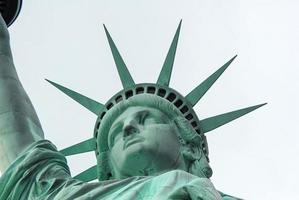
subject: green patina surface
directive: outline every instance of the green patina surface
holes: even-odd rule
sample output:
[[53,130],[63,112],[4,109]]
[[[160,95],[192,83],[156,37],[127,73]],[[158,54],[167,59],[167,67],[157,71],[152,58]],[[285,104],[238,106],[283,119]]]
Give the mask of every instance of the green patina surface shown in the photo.
[[[196,104],[234,60],[235,56],[185,96],[168,86],[170,81],[182,21],[180,22],[156,83],[135,83],[106,27],[104,28],[121,81],[124,88],[104,104],[98,102],[58,84],[48,80],[47,81],[89,110],[98,116],[92,138],[71,146],[58,152],[51,142],[44,140],[44,135],[40,124],[33,107],[18,78],[13,62],[9,44],[9,36],[4,20],[0,16],[0,140],[0,170],[5,172],[0,179],[0,200],[15,199],[148,199],[235,199],[216,190],[209,179],[212,175],[212,170],[209,164],[209,152],[205,134],[264,105],[262,104],[241,109],[201,120],[197,116],[193,108]],[[64,156],[94,151],[97,159],[97,165],[90,168],[74,177],[71,176]],[[97,182],[87,183],[98,178]]]

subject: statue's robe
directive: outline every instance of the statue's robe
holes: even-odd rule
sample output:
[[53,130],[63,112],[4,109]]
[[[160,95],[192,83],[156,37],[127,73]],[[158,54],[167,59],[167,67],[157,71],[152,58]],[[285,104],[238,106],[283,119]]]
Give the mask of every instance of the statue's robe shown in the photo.
[[[214,187],[210,180],[206,178],[200,178],[184,171],[178,170],[170,171],[158,176],[136,177],[132,177],[121,180],[113,180],[87,183],[72,178],[65,158],[62,154],[57,151],[54,145],[44,139],[33,144],[20,156],[15,161],[3,174],[0,179],[0,200],[29,200],[34,199],[43,200],[47,199],[64,200],[72,200],[76,199],[81,200],[111,199],[124,200],[131,200],[138,199],[142,200],[153,199],[161,200],[166,199],[192,199],[215,200],[222,199],[218,192]],[[223,199],[232,199],[228,197]]]

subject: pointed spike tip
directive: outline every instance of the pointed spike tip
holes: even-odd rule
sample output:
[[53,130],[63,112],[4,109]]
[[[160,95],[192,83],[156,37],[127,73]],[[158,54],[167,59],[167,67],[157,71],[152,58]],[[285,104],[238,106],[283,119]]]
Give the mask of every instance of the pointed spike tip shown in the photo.
[[236,54],[231,60],[232,63],[238,55]]
[[260,104],[260,107],[268,104],[267,102],[265,103]]
[[212,117],[201,120],[200,125],[204,134],[211,131],[234,120],[243,116],[261,107],[267,104],[268,103],[262,103],[264,104],[260,104],[253,106],[241,109],[226,113],[222,114]]
[[104,105],[81,94],[67,88],[54,82],[47,79],[44,79],[48,82],[65,94],[77,102],[81,105],[86,108],[90,111],[97,115],[106,107]]
[[164,62],[160,73],[158,79],[156,83],[160,85],[168,86],[171,78],[171,75],[175,58],[175,56],[177,48],[178,41],[180,33],[181,26],[182,20],[181,20],[178,26],[174,37],[171,44]]
[[104,29],[106,34],[108,33],[109,34],[108,30],[107,29],[105,24],[103,24]]
[[182,28],[181,27],[182,21],[182,18],[179,23],[178,29]]
[[191,106],[195,106],[197,103],[206,93],[218,79],[229,66],[237,56],[236,54],[233,58],[232,58],[216,71],[211,75],[195,88],[187,95],[186,94],[186,99],[193,105]]
[[105,25],[103,25],[104,27],[105,33],[108,40],[109,45],[113,56],[114,61],[118,71],[119,76],[121,80],[122,84],[124,88],[128,88],[134,86],[135,84],[135,83],[123,59],[120,54],[120,53],[115,44],[110,34]]
[[113,44],[114,43],[110,34],[105,24],[103,24],[104,30],[110,46],[111,47],[110,41],[111,43],[111,40]]
[[108,32],[107,28],[104,22],[102,25],[104,29],[106,35]]
[[45,79],[46,81],[52,84],[53,82],[46,78]]
[[223,65],[227,67],[224,68],[226,68],[234,61],[237,56],[238,55],[236,55],[232,57],[228,62]]

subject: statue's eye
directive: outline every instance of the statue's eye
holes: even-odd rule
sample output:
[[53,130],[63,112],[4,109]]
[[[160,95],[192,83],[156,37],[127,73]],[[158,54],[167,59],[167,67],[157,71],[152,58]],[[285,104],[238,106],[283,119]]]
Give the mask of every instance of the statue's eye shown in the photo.
[[120,137],[121,139],[121,135],[119,131],[118,133],[114,134],[114,136],[112,140],[112,147],[119,139]]
[[117,141],[120,137],[121,134],[117,133],[113,134],[110,138],[109,143],[109,148],[112,148]]
[[140,116],[139,121],[140,124],[145,125],[158,124],[162,122],[157,118],[157,116],[152,113],[148,111],[143,112]]
[[109,139],[109,147],[112,148],[117,140],[119,139],[121,134],[120,134],[122,131],[122,124],[119,124],[111,130],[111,133]]
[[149,116],[149,112],[147,111],[143,111],[145,112],[140,113],[139,118],[139,124],[140,124],[144,125],[147,120]]

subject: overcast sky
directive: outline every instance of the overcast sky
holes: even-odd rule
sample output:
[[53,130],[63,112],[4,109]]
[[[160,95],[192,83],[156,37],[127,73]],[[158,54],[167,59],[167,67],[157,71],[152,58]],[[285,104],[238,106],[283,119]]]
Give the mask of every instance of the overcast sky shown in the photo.
[[[298,67],[299,37],[298,15],[299,2],[288,0],[253,0],[249,1],[225,0],[191,0],[187,1],[171,0],[129,0],[125,1],[105,0],[64,0],[25,0],[18,20],[10,27],[12,47],[15,63],[20,77],[39,115],[47,139],[51,140],[59,149],[92,137],[96,116],[48,84],[43,78],[47,78],[84,94],[104,104],[114,94],[122,88],[104,32],[102,24],[105,23],[111,34],[136,82],[155,82],[180,19],[183,20],[177,53],[170,85],[181,93],[185,95],[237,53],[238,57],[195,108],[200,119],[268,101],[268,105],[229,124],[207,134],[209,144],[211,165],[214,172],[212,180],[218,190],[247,199],[299,199],[298,189],[299,165],[299,134],[298,130],[299,108],[297,104],[299,97],[299,71]],[[96,163],[94,153],[71,157],[69,163],[73,176]]]

